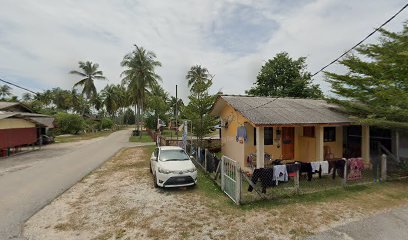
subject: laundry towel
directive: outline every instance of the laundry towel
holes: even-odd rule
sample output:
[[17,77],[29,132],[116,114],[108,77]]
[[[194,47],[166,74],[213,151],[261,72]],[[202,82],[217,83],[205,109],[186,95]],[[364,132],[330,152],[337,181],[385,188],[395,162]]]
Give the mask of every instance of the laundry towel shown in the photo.
[[318,172],[320,168],[321,162],[311,162],[312,172],[315,173],[313,172]]
[[321,163],[320,161],[321,171],[322,169],[322,174],[329,174],[329,162],[327,161],[322,161]]

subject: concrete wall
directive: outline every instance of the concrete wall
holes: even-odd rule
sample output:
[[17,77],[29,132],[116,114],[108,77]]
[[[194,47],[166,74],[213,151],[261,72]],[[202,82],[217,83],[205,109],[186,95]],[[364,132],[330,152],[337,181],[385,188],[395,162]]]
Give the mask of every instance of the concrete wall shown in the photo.
[[226,104],[226,107],[222,110],[220,115],[221,119],[225,120],[229,120],[228,123],[228,128],[222,127],[221,132],[221,147],[223,155],[233,159],[234,160],[239,162],[242,167],[245,161],[245,157],[244,150],[245,143],[240,143],[236,141],[236,137],[237,129],[240,125],[249,121],[237,112],[230,106]]
[[12,118],[8,118],[6,119],[1,119],[0,122],[0,129],[7,129],[24,128],[35,128],[35,124],[29,121],[22,119]]

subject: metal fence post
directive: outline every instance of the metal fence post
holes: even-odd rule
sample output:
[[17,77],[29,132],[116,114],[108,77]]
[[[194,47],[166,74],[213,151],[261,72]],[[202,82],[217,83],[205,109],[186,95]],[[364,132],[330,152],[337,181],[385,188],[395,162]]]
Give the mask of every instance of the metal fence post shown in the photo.
[[343,186],[346,186],[347,182],[347,173],[348,161],[349,160],[345,159],[344,171]]
[[208,149],[205,149],[204,154],[204,164],[205,172],[207,172],[207,161]]
[[236,179],[235,194],[236,204],[238,205],[240,204],[241,190],[241,177],[240,168],[238,164],[235,164],[235,175]]
[[294,179],[295,189],[296,193],[299,193],[299,180],[300,176],[299,175],[300,173],[299,168],[296,172],[296,175]]
[[387,155],[383,154],[382,153],[381,160],[381,177],[382,181],[386,181],[387,179]]
[[224,156],[222,156],[221,161],[221,188],[223,192],[225,190],[224,183],[225,179],[224,181],[224,171],[225,173],[224,164]]

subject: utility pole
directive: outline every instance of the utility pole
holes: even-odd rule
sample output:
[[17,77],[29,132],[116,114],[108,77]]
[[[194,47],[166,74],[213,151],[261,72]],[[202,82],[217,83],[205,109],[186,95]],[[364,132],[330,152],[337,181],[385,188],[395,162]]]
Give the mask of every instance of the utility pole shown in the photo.
[[177,84],[176,87],[176,100],[175,113],[176,125],[175,123],[176,127],[176,139],[178,142],[178,135],[179,137],[178,130],[178,97]]

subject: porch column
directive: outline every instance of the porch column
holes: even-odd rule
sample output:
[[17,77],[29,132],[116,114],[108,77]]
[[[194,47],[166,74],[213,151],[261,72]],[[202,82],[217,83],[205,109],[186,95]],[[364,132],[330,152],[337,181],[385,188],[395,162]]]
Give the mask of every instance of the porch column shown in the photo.
[[256,153],[257,155],[256,160],[257,160],[256,164],[256,168],[263,168],[264,166],[264,128],[262,127],[256,127]]
[[362,126],[361,151],[361,156],[366,163],[369,163],[370,161],[370,133],[369,126],[365,125]]
[[324,159],[324,127],[322,126],[316,126],[315,129],[316,149],[315,151],[316,161],[323,161]]

